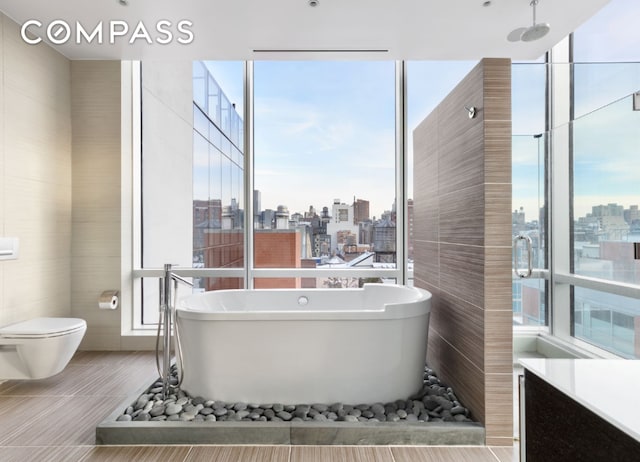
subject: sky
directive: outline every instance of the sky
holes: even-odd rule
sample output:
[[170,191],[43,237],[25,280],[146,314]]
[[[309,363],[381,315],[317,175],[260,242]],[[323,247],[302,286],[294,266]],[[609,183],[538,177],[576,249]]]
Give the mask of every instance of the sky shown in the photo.
[[[371,215],[380,216],[382,212],[392,208],[395,194],[395,129],[394,124],[395,100],[394,85],[395,75],[394,62],[325,62],[266,61],[254,63],[254,151],[255,173],[254,188],[261,192],[262,208],[274,209],[279,205],[286,205],[291,213],[308,211],[311,205],[320,211],[324,205],[330,208],[335,198],[350,204],[354,197],[370,201]],[[231,101],[242,100],[242,63],[207,63]]]
[[308,210],[312,204],[319,211],[324,206],[330,207],[334,199],[351,204],[354,197],[370,201],[371,214],[379,217],[383,211],[391,209],[395,194],[395,125],[395,92],[394,88],[395,72],[393,62],[327,62],[263,61],[254,64],[255,188],[261,191],[263,207],[272,207],[281,204],[288,206],[291,212]]
[[[371,215],[379,217],[383,211],[391,209],[394,199],[394,97],[394,62],[314,62],[271,61],[254,63],[255,133],[255,188],[262,192],[262,209],[288,205],[290,212],[305,212],[311,204],[318,210],[338,199],[349,204],[355,197],[370,201]],[[616,202],[626,207],[640,203],[640,183],[637,179],[640,168],[640,112],[630,111],[630,94],[640,89],[640,65],[635,62],[575,66],[575,111],[574,177],[575,217],[584,216],[595,205]],[[538,160],[544,151],[544,137],[539,141],[532,136],[545,131],[545,64],[538,63],[519,63],[513,67],[513,209],[524,207],[527,220],[536,219],[539,207],[543,205],[544,171]],[[636,0],[614,0],[575,33],[576,61],[640,60],[640,30],[634,23],[640,15],[640,3]],[[408,123],[408,163],[413,161],[411,132],[439,103],[476,63],[452,62],[411,62],[407,63]],[[241,109],[243,98],[243,64],[239,62],[208,62],[209,67],[229,99]],[[409,197],[412,197],[413,179],[410,172],[408,184]]]

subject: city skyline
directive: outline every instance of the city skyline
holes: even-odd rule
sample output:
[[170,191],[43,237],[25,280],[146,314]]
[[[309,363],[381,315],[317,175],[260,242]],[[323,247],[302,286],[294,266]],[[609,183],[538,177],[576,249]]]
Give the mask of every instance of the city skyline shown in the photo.
[[[612,204],[618,206],[622,206],[624,210],[627,210],[634,206],[640,205],[640,198],[636,196],[629,197],[629,201],[624,203],[603,200],[603,196],[592,196],[591,199],[592,200],[591,205],[587,205],[586,203],[577,209],[574,207],[574,220],[578,220],[580,218],[585,218],[593,214],[593,208],[597,207],[606,206]],[[535,213],[528,211],[524,206],[515,206],[513,209],[514,212],[524,212],[526,222],[529,223],[534,221],[538,221],[540,208]],[[575,212],[580,209],[579,213]]]

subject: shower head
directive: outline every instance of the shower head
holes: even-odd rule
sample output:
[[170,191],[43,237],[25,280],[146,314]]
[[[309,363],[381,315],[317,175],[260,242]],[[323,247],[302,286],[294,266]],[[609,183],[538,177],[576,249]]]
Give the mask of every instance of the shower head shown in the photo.
[[550,25],[546,23],[539,23],[533,25],[525,30],[522,34],[520,38],[521,41],[528,42],[537,40],[545,36],[550,30]]
[[536,23],[536,7],[539,1],[540,0],[533,0],[529,3],[533,10],[533,21],[532,26],[518,28],[512,31],[507,37],[508,40],[512,42],[521,41],[528,42],[537,40],[545,36],[550,30],[550,25],[547,23]]

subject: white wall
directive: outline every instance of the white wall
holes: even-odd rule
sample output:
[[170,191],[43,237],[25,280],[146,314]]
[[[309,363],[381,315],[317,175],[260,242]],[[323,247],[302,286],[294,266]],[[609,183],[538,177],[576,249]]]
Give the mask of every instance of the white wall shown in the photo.
[[142,150],[144,239],[143,266],[162,268],[164,262],[192,267],[192,208],[184,206],[193,202],[192,174],[193,168],[193,118],[192,63],[188,61],[142,61],[142,68]]
[[19,25],[0,13],[0,175],[0,236],[20,238],[20,255],[18,260],[0,261],[0,325],[38,316],[67,316],[71,313],[70,293],[72,193],[70,79],[70,61],[47,46],[29,46],[20,39]]
[[[184,206],[193,202],[192,174],[193,170],[193,110],[192,61],[143,61],[141,70],[142,76],[142,151],[143,193],[142,208],[144,220],[143,233],[143,268],[162,268],[165,263],[188,267],[192,266],[193,245],[192,208]],[[153,322],[157,319],[158,283],[157,278],[145,278],[144,285],[145,322]],[[188,289],[181,286],[182,293],[188,293]]]

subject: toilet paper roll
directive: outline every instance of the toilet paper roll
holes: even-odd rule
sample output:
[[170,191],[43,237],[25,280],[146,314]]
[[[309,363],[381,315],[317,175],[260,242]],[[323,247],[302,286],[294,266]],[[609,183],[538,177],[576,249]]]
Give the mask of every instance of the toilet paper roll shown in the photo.
[[117,290],[106,290],[100,295],[98,303],[99,309],[108,309],[115,310],[118,305],[118,296],[119,294]]

